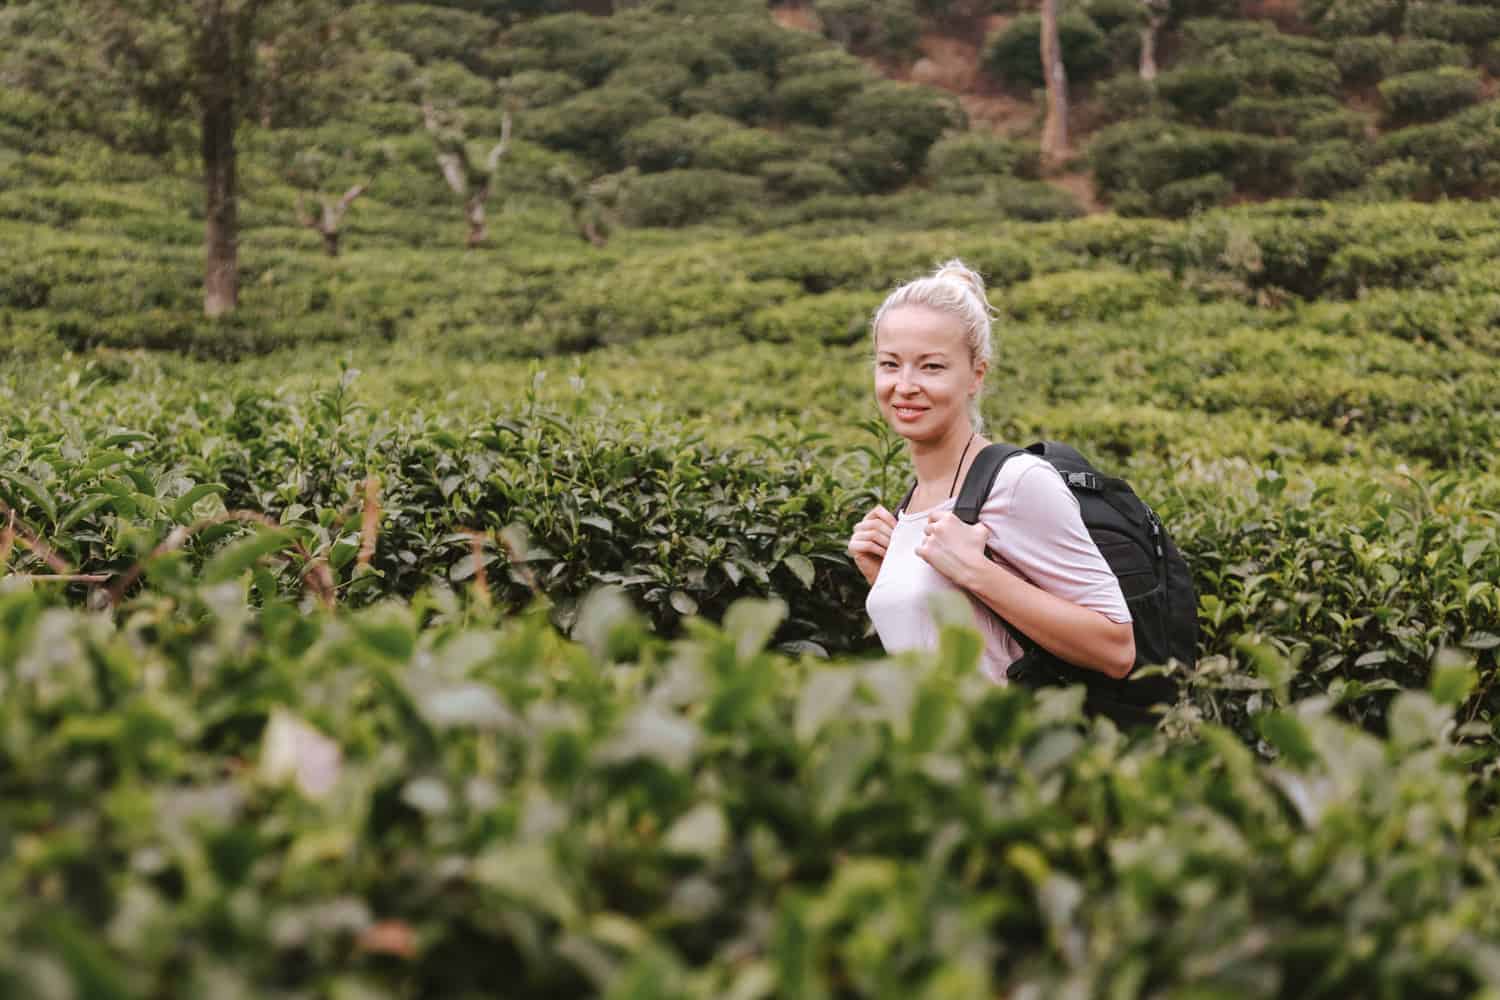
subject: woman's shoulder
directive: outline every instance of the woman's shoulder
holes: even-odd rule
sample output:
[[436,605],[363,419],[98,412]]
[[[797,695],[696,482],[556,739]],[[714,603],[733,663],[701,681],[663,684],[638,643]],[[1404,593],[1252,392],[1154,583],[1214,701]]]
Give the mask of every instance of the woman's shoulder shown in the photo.
[[1010,457],[1001,468],[992,485],[984,506],[984,514],[999,515],[1014,513],[1017,507],[1039,502],[1049,507],[1053,501],[1065,496],[1073,499],[1070,491],[1055,468],[1043,458],[1029,452],[1021,452]]

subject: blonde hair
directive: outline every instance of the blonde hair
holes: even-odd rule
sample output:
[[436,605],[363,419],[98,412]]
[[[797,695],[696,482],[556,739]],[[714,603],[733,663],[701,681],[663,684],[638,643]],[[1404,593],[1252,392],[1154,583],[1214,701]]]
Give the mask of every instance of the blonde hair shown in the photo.
[[[872,321],[872,335],[877,346],[881,322],[890,311],[907,306],[921,306],[956,317],[960,321],[972,364],[989,363],[993,352],[991,323],[996,312],[987,299],[983,277],[957,257],[942,264],[929,276],[906,282],[890,293],[874,314]],[[979,404],[983,391],[983,383],[969,405],[971,421],[976,432],[983,430]]]

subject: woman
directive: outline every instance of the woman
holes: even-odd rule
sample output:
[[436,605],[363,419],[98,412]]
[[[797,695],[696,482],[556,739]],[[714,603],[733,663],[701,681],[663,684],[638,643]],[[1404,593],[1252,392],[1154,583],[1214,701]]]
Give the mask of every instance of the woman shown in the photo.
[[1136,654],[1130,614],[1117,580],[1084,527],[1076,499],[1051,464],[1032,454],[1019,455],[1004,464],[975,525],[964,524],[952,511],[956,494],[973,459],[988,442],[980,435],[979,402],[991,356],[991,311],[981,277],[956,259],[929,276],[905,284],[890,294],[874,316],[875,394],[883,417],[908,443],[917,479],[909,501],[895,515],[878,505],[854,529],[847,550],[872,587],[865,605],[888,652],[937,646],[937,629],[928,608],[928,597],[942,589],[962,589],[977,606],[993,612],[975,615],[985,641],[982,668],[993,681],[1004,684],[1007,669],[1023,652],[999,618],[1065,661],[1119,678],[1130,672]]

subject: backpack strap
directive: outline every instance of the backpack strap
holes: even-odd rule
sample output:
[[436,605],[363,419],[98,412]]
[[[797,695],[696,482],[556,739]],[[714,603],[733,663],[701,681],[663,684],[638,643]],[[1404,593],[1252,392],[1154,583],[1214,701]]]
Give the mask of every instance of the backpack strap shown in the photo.
[[[978,523],[980,513],[993,487],[994,482],[1005,463],[1017,455],[1031,451],[998,441],[987,446],[978,453],[966,476],[953,512],[968,525]],[[990,611],[1029,656],[1040,649],[1034,641],[990,609]]]
[[915,479],[905,496],[898,506],[896,512],[898,516],[902,513],[909,504],[914,494],[917,487],[917,483]]
[[980,512],[988,498],[998,473],[1007,461],[1018,454],[1024,454],[1027,450],[1008,444],[996,442],[988,445],[977,454],[965,478],[953,512],[968,525],[978,523]]

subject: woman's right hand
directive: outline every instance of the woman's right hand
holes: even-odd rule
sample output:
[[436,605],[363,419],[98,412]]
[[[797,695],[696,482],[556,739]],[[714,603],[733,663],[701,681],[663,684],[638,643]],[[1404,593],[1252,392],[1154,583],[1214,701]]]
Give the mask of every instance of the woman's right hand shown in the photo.
[[862,574],[871,585],[875,582],[896,524],[896,518],[883,506],[876,506],[856,526],[850,538],[847,551]]

